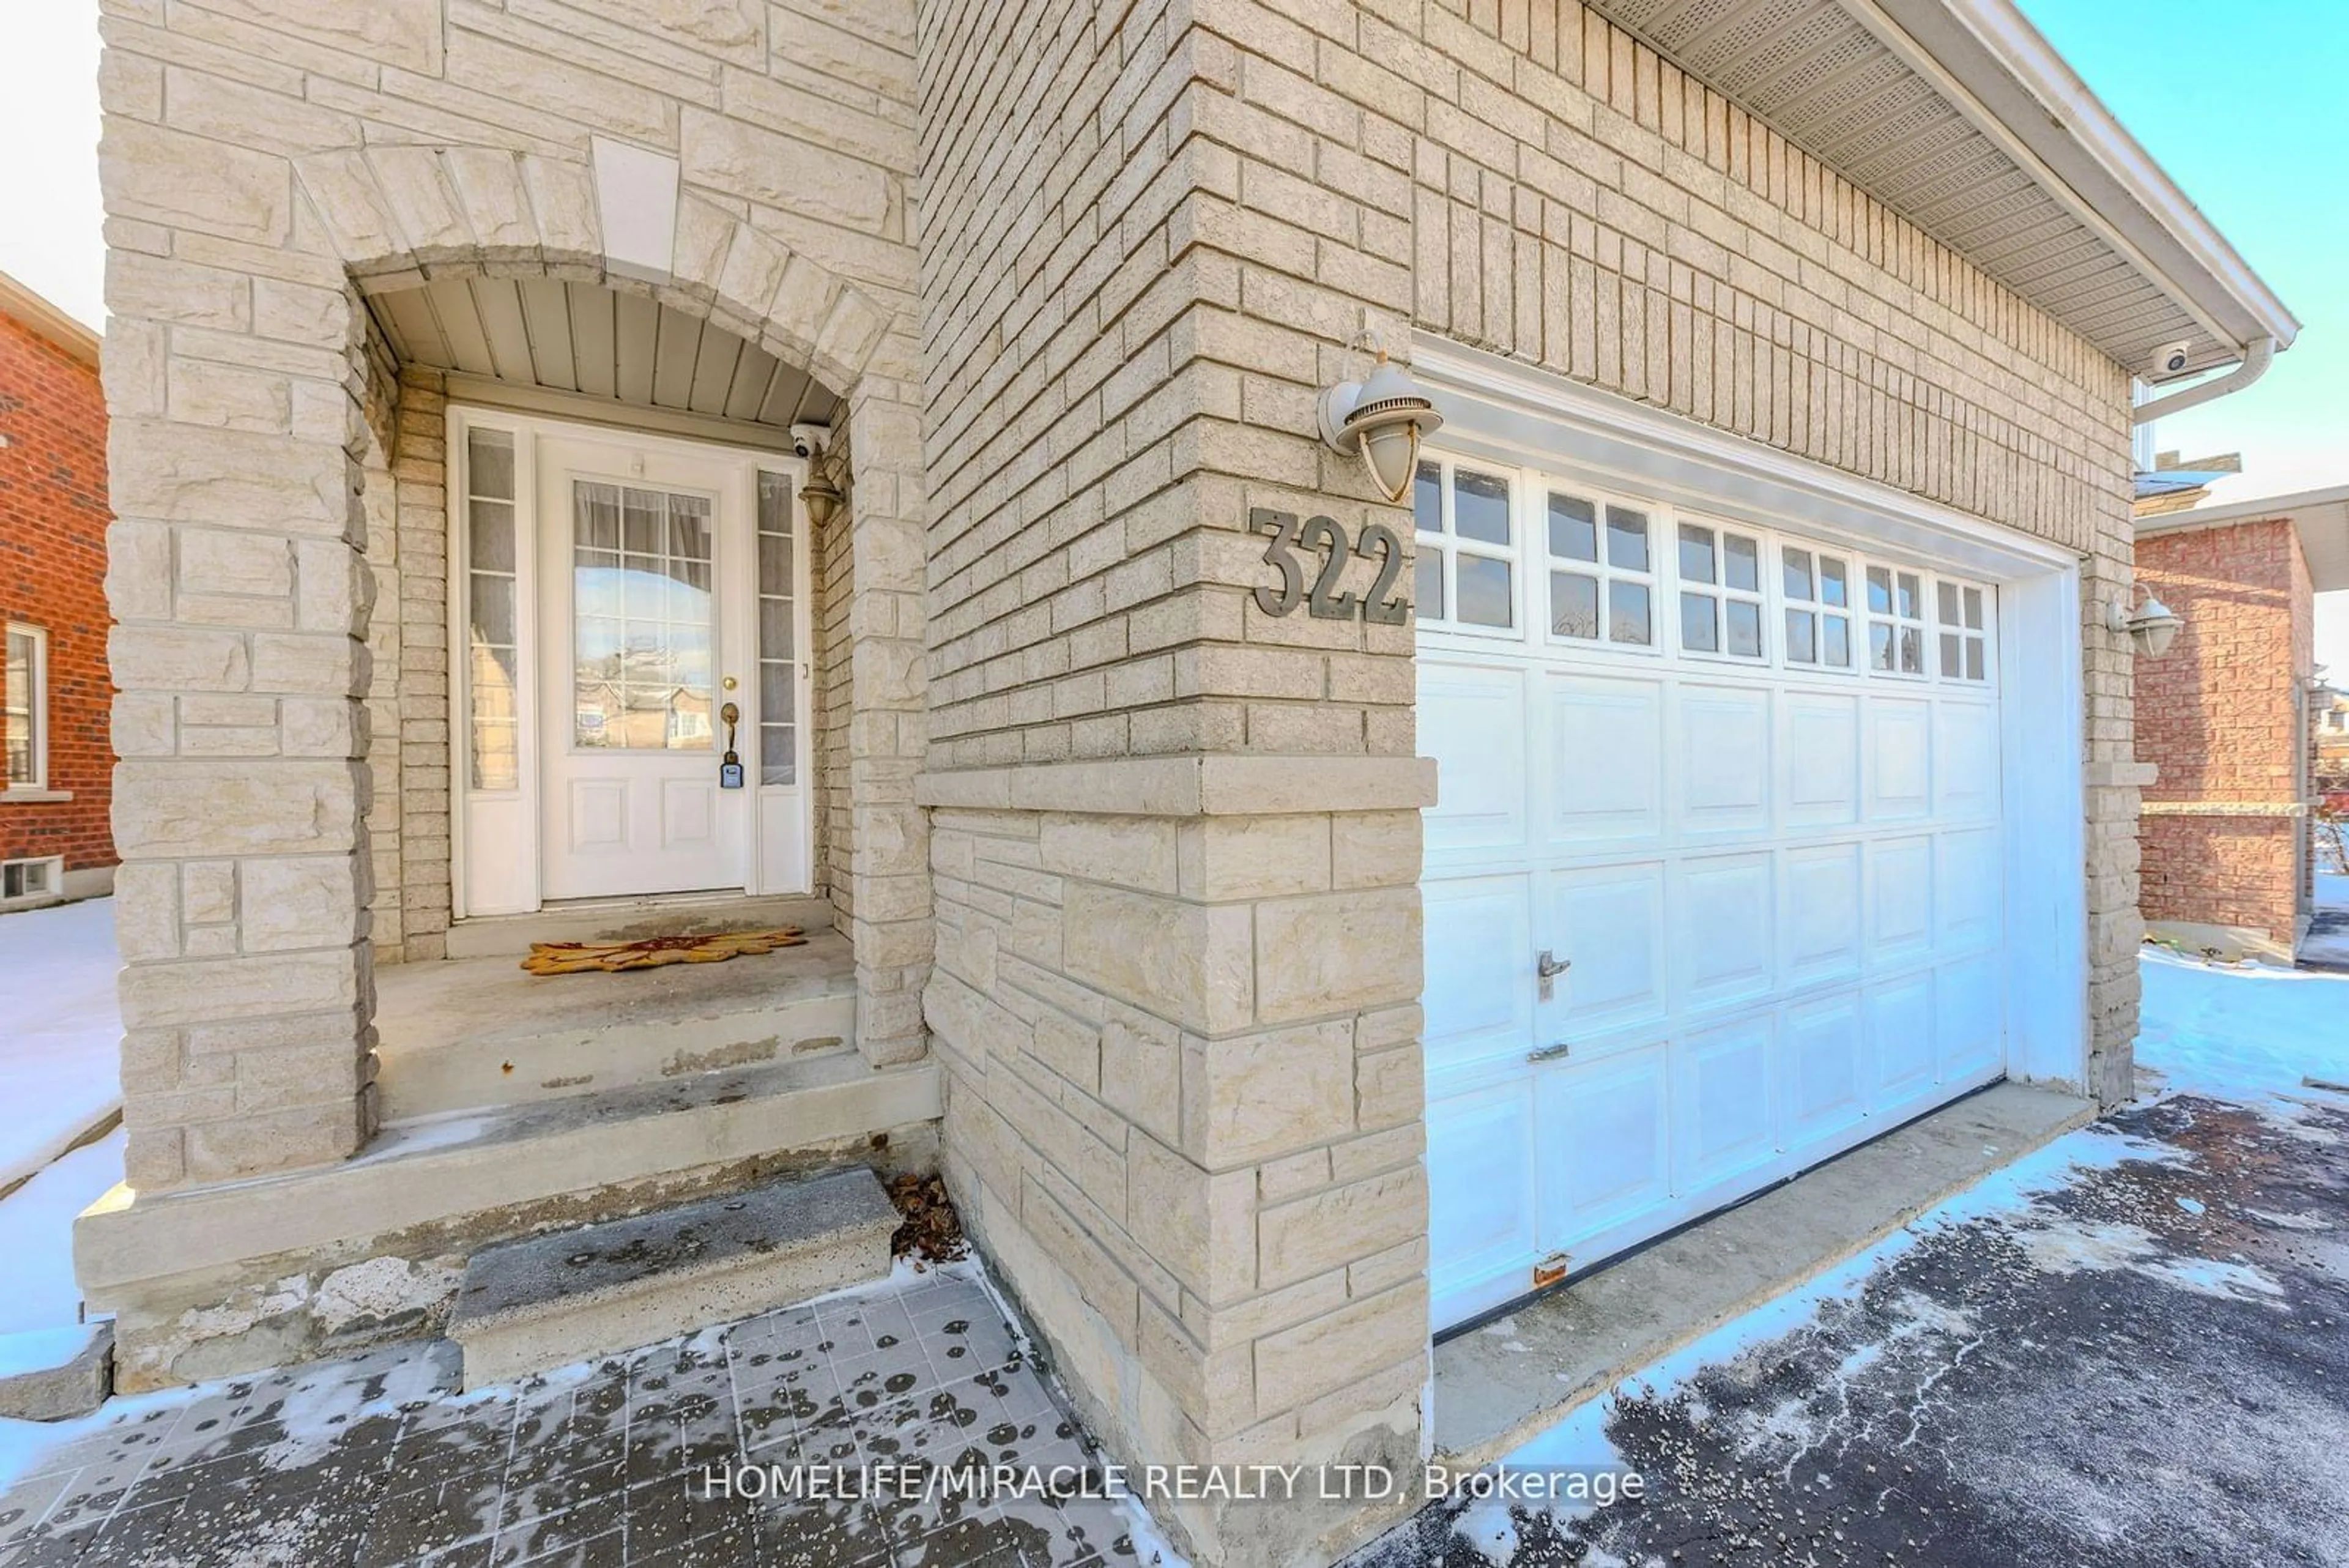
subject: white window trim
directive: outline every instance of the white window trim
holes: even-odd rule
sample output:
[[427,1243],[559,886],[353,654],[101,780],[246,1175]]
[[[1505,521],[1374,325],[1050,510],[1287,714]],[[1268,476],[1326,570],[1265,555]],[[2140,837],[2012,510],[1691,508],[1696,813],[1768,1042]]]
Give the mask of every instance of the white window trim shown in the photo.
[[[51,791],[48,787],[50,774],[49,633],[46,628],[26,622],[7,621],[5,634],[11,640],[20,636],[27,638],[33,648],[30,689],[30,715],[33,776],[26,780],[9,780],[0,786],[0,797],[13,801],[70,800],[70,793]],[[5,647],[0,647],[0,659],[5,659]]]
[[2004,929],[2008,1073],[2019,1079],[2082,1086],[2088,1060],[2086,878],[2046,877],[2045,867],[2083,865],[2085,853],[2085,691],[2081,563],[2070,550],[1944,504],[1698,424],[1693,421],[1424,331],[1413,334],[1413,371],[1444,413],[1446,451],[1567,467],[1576,473],[1798,534],[1860,564],[1867,556],[1920,556],[1997,588],[1992,666],[1999,674],[2002,815],[2007,824]]

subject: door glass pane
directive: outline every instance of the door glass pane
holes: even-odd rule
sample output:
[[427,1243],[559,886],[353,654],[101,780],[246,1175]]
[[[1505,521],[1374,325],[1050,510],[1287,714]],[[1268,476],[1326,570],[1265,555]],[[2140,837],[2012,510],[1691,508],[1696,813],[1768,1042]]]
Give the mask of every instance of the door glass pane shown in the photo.
[[[1454,531],[1459,537],[1506,545],[1512,543],[1508,504],[1509,486],[1506,479],[1463,468],[1454,472]],[[1464,606],[1468,600],[1464,581],[1462,589]],[[1480,624],[1507,624],[1504,622],[1476,622]]]
[[[581,481],[574,483],[574,744],[601,749],[710,751],[714,748],[712,683],[711,512],[707,497]],[[585,540],[616,508],[623,548],[616,567],[608,553],[590,547]]]
[[759,476],[758,497],[757,568],[759,597],[759,657],[763,660],[792,660],[797,658],[794,609],[793,497],[788,475],[763,472]]
[[1700,594],[1683,593],[1681,597],[1682,641],[1684,649],[1693,651],[1718,651],[1720,645],[1713,599]]
[[1652,641],[1652,615],[1650,591],[1646,585],[1618,580],[1608,584],[1609,640],[1628,645],[1649,646]]
[[1749,601],[1732,600],[1723,605],[1728,652],[1744,657],[1759,657],[1762,652],[1761,606]]
[[1607,510],[1608,539],[1608,564],[1614,567],[1642,572],[1649,570],[1648,520],[1643,513],[1610,505]]
[[1810,663],[1817,661],[1815,648],[1815,617],[1811,611],[1790,608],[1785,611],[1786,644],[1786,657],[1790,661]]
[[1591,503],[1578,498],[1553,493],[1549,496],[1549,550],[1557,558],[1591,562],[1598,560],[1596,508]]
[[1723,553],[1726,586],[1736,590],[1759,591],[1759,556],[1758,542],[1752,538],[1726,533],[1723,536]]
[[1711,529],[1683,524],[1679,530],[1679,567],[1681,577],[1689,582],[1710,584],[1715,582],[1714,552],[1714,536]]
[[1422,618],[1440,620],[1445,618],[1441,552],[1431,546],[1423,546],[1416,559],[1415,573],[1415,603],[1417,613]]
[[1426,534],[1440,534],[1442,530],[1441,498],[1441,468],[1436,463],[1422,462],[1417,466],[1414,489],[1414,512],[1416,531]]
[[1599,580],[1579,574],[1555,572],[1551,574],[1551,598],[1552,629],[1555,635],[1572,638],[1596,639],[1599,635]]
[[510,501],[515,498],[513,435],[511,431],[477,427],[468,431],[468,493],[473,497]]
[[466,743],[470,788],[499,792],[518,788],[516,674],[519,667],[514,443],[512,431],[474,427],[467,431],[466,568],[463,598],[467,610],[467,645],[464,650],[468,708]]
[[1455,574],[1459,603],[1456,619],[1463,624],[1498,628],[1514,625],[1512,569],[1508,562],[1462,554],[1457,557]]

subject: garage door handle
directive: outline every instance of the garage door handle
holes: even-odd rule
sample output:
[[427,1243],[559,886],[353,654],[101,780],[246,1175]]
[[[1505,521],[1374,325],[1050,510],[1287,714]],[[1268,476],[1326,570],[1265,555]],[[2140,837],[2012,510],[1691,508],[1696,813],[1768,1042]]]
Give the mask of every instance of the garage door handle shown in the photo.
[[1530,1063],[1537,1064],[1559,1059],[1568,1056],[1571,1049],[1570,1043],[1562,1042],[1529,1052],[1526,1059]]
[[1555,960],[1550,950],[1543,950],[1537,961],[1537,978],[1544,981],[1549,981],[1565,972],[1571,965],[1571,959]]

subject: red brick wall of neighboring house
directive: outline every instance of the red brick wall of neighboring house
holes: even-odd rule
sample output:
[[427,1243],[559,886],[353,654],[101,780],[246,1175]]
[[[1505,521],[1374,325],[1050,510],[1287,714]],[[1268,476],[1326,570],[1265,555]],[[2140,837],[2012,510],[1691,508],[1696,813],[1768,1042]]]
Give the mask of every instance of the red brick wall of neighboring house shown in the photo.
[[106,484],[107,423],[98,370],[59,344],[0,311],[0,620],[30,623],[47,631],[47,789],[71,794],[70,801],[0,801],[0,859],[62,855],[68,872],[107,867],[116,862],[109,827],[111,688],[106,661],[109,618],[104,590],[109,510]]
[[[2302,795],[2300,715],[2313,657],[2313,592],[2296,532],[2287,519],[2147,535],[2137,542],[2137,577],[2184,618],[2184,628],[2166,657],[2136,660],[2137,754],[2160,767],[2141,826],[2143,914],[2147,919],[2256,929],[2288,945],[2295,938],[2306,821],[2275,810]],[[2162,812],[2164,804],[2202,808],[2188,815]],[[2211,811],[2230,805],[2262,808],[2236,815]]]

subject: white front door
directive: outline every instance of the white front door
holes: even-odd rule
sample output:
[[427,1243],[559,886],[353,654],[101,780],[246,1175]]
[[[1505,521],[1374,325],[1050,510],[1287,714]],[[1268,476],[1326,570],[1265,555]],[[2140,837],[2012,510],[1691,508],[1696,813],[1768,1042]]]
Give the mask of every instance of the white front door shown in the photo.
[[721,765],[730,737],[724,705],[755,716],[756,662],[718,584],[740,580],[748,566],[750,524],[727,464],[588,440],[550,438],[538,443],[543,896],[549,899],[745,888],[750,884],[750,790],[722,787]]
[[1906,558],[1608,492],[1577,476],[1464,460],[1427,463],[1419,491],[1419,739],[1439,763],[1440,804],[1427,815],[1423,878],[1432,1280],[1437,1324],[1456,1323],[1727,1204],[2003,1072],[2002,838],[1994,587]]

